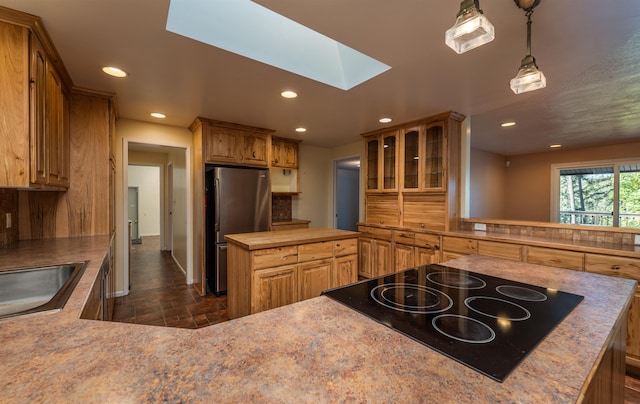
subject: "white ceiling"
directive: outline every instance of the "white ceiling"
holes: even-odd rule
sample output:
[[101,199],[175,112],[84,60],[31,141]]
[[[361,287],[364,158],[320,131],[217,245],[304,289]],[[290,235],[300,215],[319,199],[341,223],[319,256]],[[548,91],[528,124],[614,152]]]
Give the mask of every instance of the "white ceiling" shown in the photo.
[[[460,4],[459,0],[256,0],[261,4],[393,67],[392,69],[346,92],[165,31],[169,0],[0,0],[0,5],[41,16],[76,86],[117,93],[120,117],[152,122],[159,122],[148,115],[153,110],[167,114],[164,124],[188,127],[196,116],[274,129],[279,136],[301,139],[307,144],[330,147],[358,141],[360,133],[385,127],[376,120],[386,115],[394,119],[391,125],[451,110],[471,116],[472,146],[506,155],[548,150],[548,144],[561,143],[565,147],[640,141],[640,2],[636,0],[543,0],[533,14],[532,52],[547,78],[548,88],[519,96],[512,93],[508,86],[526,52],[526,17],[512,0],[480,0],[480,5],[496,30],[495,41],[459,56],[444,44],[444,33],[453,23]],[[131,74],[126,80],[108,77],[99,70],[104,65],[119,66]],[[285,89],[294,89],[300,97],[289,101],[278,94]],[[517,126],[507,129],[499,128],[500,121],[516,120]],[[303,136],[293,132],[297,125],[309,128]],[[250,25],[236,28],[250,30]]]

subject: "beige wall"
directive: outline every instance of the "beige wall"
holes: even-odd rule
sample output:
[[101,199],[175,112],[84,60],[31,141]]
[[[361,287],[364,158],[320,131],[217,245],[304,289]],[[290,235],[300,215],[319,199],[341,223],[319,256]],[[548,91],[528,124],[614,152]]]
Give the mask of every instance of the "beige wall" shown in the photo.
[[568,150],[558,150],[542,153],[514,156],[509,157],[510,166],[507,170],[505,200],[505,216],[501,219],[514,220],[539,221],[548,222],[550,217],[550,195],[551,165],[555,164],[627,158],[640,158],[640,142]]
[[505,215],[505,207],[504,202],[505,198],[506,176],[507,168],[505,167],[506,157],[501,155],[476,149],[471,149],[469,204],[469,217],[490,218],[503,218]]
[[311,220],[310,227],[330,227],[328,217],[328,210],[330,205],[331,195],[331,171],[330,167],[331,163],[331,149],[306,145],[301,143],[299,149],[299,174],[300,194],[292,197],[292,216],[296,219],[300,219]]
[[189,210],[187,204],[189,199],[187,195],[189,188],[188,184],[189,180],[186,162],[186,153],[182,152],[178,149],[172,149],[169,153],[168,160],[173,166],[173,190],[172,194],[173,200],[167,200],[168,209],[172,209],[172,233],[173,237],[172,242],[172,254],[177,263],[186,271],[188,263],[188,221],[191,220],[188,216]]

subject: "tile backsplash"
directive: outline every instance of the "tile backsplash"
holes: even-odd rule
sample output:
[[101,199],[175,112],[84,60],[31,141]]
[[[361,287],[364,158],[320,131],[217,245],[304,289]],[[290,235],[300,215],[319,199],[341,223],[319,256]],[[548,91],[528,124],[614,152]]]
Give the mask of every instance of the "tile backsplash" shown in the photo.
[[[0,188],[0,248],[7,248],[12,246],[18,241],[18,191],[14,189],[6,189]],[[11,227],[7,228],[7,214],[10,214]]]
[[[487,223],[485,232],[490,233],[506,234],[523,236],[540,237],[562,240],[617,244],[626,245],[634,245],[634,234],[626,232],[621,232],[613,230],[602,230],[592,227],[583,229],[576,229],[570,228],[538,225],[534,226],[513,224],[495,224]],[[475,222],[469,222],[462,219],[461,230],[473,231]]]
[[291,196],[285,195],[284,196],[274,195],[272,198],[272,220],[292,220],[292,200]]

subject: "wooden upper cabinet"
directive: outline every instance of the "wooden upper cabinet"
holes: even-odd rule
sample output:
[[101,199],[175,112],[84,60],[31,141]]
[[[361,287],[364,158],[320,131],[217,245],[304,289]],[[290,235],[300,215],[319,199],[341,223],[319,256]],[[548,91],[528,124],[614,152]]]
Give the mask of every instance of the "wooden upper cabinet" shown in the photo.
[[446,190],[446,141],[443,122],[436,122],[431,124],[408,128],[402,131],[403,149],[403,175],[402,190],[424,192],[434,191],[441,192]]
[[240,131],[236,130],[212,126],[207,125],[203,127],[204,153],[204,160],[207,162],[226,162],[233,163],[239,160],[240,150],[240,142],[242,135]]
[[[63,67],[46,33],[35,17],[26,15],[18,17],[10,12],[5,15],[6,10],[0,10],[0,73],[0,102],[4,119],[0,119],[0,131],[3,137],[0,147],[0,186],[5,187],[27,188],[31,187],[56,190],[66,190],[69,185],[69,143],[68,98],[65,93],[71,85],[71,81]],[[8,22],[20,18],[15,24]]]
[[366,191],[371,192],[398,192],[398,152],[399,148],[398,139],[398,131],[394,131],[367,138],[367,155],[365,159],[367,164],[367,187]]
[[268,165],[268,156],[269,138],[266,134],[252,133],[245,133],[242,136],[243,146],[241,150],[241,162],[248,164],[266,166]]
[[272,143],[271,166],[276,167],[295,169],[299,168],[298,155],[298,141],[294,141],[289,139],[277,138],[272,138]]
[[197,118],[191,126],[192,133],[202,129],[202,150],[204,163],[258,166],[268,166],[271,141],[270,130],[201,118]]

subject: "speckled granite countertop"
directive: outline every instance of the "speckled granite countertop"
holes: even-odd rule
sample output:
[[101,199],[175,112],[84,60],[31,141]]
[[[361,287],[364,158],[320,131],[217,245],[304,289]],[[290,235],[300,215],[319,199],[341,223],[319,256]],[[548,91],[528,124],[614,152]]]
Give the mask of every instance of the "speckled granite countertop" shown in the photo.
[[[0,322],[0,400],[4,403],[45,402],[124,403],[155,402],[455,402],[575,402],[623,308],[628,307],[635,285],[633,281],[486,257],[472,256],[450,261],[449,265],[584,295],[585,299],[513,372],[503,383],[498,383],[326,297],[320,297],[198,330],[181,329],[84,320],[78,318],[83,304],[108,245],[107,237],[78,240],[74,251],[74,241],[57,241],[58,252],[74,259],[92,259],[91,263],[66,307],[58,313],[42,314]],[[27,251],[44,250],[33,259],[42,260],[55,252],[42,243],[33,247],[24,245],[16,250],[17,258],[28,259]],[[11,250],[0,259],[0,268],[14,258]]]

